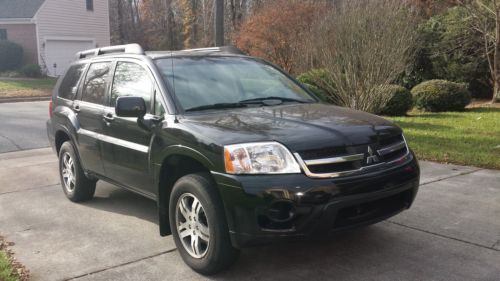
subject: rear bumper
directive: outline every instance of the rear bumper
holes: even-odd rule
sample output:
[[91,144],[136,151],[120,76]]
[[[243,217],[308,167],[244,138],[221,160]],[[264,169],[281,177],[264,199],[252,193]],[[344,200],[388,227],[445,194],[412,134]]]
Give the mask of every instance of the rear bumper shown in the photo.
[[393,216],[410,207],[413,202],[418,190],[420,171],[414,155],[411,160],[404,165],[376,173],[333,179],[312,179],[302,174],[294,175],[246,176],[237,176],[213,173],[224,203],[233,246],[240,247],[270,242],[277,240],[302,238],[310,236],[328,234],[378,222]]
[[56,152],[55,139],[55,134],[51,119],[48,119],[46,122],[46,128],[48,140],[51,147],[54,152]]

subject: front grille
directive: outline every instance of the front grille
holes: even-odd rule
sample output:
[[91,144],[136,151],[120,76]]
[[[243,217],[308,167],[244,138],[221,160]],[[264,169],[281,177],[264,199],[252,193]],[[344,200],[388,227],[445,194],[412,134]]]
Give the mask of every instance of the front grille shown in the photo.
[[400,142],[404,141],[404,139],[403,135],[400,134],[400,135],[391,136],[387,137],[382,137],[378,142],[381,147],[389,146],[390,145]]
[[314,177],[336,177],[364,171],[365,170],[370,170],[383,164],[390,164],[408,155],[409,152],[404,138],[402,134],[385,137],[382,137],[375,143],[370,144],[344,147],[335,147],[312,150],[305,151],[301,151],[295,154],[307,175]]
[[327,148],[317,149],[313,150],[301,151],[300,154],[303,160],[319,159],[324,158],[328,158],[337,156],[347,154],[346,149],[345,147],[329,147]]
[[352,161],[348,162],[337,163],[318,165],[311,165],[309,166],[309,170],[313,173],[322,173],[341,172],[348,171],[352,170],[357,169],[360,167],[362,162],[360,160],[356,161]]
[[390,162],[396,160],[400,158],[408,153],[408,148],[404,138],[401,139],[384,146],[378,150],[378,153],[381,157],[384,162]]

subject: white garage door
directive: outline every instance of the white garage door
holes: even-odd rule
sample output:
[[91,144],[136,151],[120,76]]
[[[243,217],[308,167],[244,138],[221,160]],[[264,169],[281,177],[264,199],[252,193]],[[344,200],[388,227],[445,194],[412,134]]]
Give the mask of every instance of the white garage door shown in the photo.
[[80,51],[95,48],[92,41],[61,40],[47,40],[45,46],[45,62],[47,67],[48,75],[55,76],[62,75],[71,62],[75,60],[75,54]]

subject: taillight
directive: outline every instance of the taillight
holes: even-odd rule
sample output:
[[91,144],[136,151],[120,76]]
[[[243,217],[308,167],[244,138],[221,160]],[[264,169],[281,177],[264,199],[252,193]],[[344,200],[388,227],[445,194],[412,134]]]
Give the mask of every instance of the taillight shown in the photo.
[[49,104],[49,117],[52,117],[53,105],[52,101],[50,101]]

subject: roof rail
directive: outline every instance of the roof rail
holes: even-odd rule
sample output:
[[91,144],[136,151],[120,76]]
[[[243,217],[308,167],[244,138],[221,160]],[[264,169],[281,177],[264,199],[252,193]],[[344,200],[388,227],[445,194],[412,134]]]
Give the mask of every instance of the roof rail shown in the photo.
[[96,56],[113,53],[117,53],[136,54],[143,55],[144,51],[142,47],[138,44],[129,44],[125,45],[119,45],[106,47],[87,50],[79,52],[75,55],[77,59],[82,59],[91,56]]
[[181,50],[182,53],[184,51],[189,52],[224,52],[232,54],[242,55],[246,55],[244,52],[236,47],[232,46],[222,46],[220,47],[213,47],[203,48],[189,49]]

